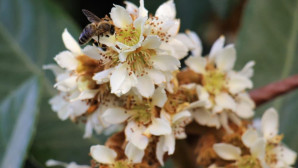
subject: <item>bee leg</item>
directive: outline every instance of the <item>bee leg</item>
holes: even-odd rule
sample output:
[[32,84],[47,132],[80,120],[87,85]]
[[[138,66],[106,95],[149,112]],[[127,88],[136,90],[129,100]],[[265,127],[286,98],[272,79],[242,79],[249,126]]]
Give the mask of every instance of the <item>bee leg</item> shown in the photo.
[[101,47],[103,51],[106,51],[107,50],[107,46],[105,44],[101,44]]
[[99,43],[96,41],[94,41],[94,44],[97,46],[99,46]]
[[116,26],[112,25],[110,30],[110,34],[113,35],[115,32],[115,27]]

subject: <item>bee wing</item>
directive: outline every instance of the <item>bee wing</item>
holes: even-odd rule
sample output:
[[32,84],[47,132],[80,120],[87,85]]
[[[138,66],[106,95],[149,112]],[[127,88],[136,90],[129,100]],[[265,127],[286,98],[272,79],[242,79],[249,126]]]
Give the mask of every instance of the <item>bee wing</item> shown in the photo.
[[100,22],[101,20],[101,19],[91,12],[85,9],[82,9],[83,14],[85,15],[90,22]]

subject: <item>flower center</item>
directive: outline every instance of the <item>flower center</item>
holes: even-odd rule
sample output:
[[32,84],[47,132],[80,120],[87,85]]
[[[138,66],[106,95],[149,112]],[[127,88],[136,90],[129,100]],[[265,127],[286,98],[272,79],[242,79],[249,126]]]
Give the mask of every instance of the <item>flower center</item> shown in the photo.
[[152,115],[151,111],[151,107],[149,105],[145,104],[139,104],[141,105],[137,105],[133,106],[132,110],[130,112],[132,113],[132,117],[134,120],[135,121],[139,123],[148,124],[151,120],[151,115]]
[[154,50],[150,49],[144,49],[140,48],[135,51],[127,55],[126,62],[127,63],[129,68],[128,70],[130,71],[129,74],[130,75],[133,73],[138,76],[144,76],[142,75],[149,73],[145,71],[148,69],[151,69],[152,67],[151,56],[156,55],[156,52]]
[[141,31],[137,29],[134,27],[132,26],[134,25],[130,25],[123,29],[120,29],[116,30],[116,40],[128,46],[133,46],[137,44],[139,42]]
[[103,66],[102,61],[96,60],[89,57],[85,55],[80,55],[82,56],[78,56],[77,59],[79,63],[77,69],[76,68],[76,73],[82,75],[93,75],[93,74],[102,70],[103,70]]
[[210,93],[214,95],[219,93],[223,90],[225,89],[225,74],[222,73],[222,72],[215,70],[207,72],[207,74],[203,76],[203,80],[202,82],[205,89]]
[[126,161],[119,160],[121,161],[116,161],[112,167],[110,168],[132,168],[131,164],[130,164]]
[[266,155],[265,157],[266,163],[270,164],[274,164],[273,165],[277,163],[278,160],[277,159],[276,151],[274,149],[276,148],[277,144],[270,143],[266,145]]
[[90,76],[84,75],[86,76],[79,76],[78,81],[78,88],[81,92],[84,91],[97,88],[97,85],[95,81],[93,80],[91,76]]
[[262,167],[258,159],[252,156],[248,155],[244,156],[238,161],[237,166],[240,168],[262,168]]
[[189,105],[188,102],[193,102],[197,100],[196,90],[194,89],[190,90],[182,88],[179,88],[177,92],[173,94],[169,94],[168,97],[167,101],[164,106],[165,110],[169,113],[173,114],[177,112],[186,106]]

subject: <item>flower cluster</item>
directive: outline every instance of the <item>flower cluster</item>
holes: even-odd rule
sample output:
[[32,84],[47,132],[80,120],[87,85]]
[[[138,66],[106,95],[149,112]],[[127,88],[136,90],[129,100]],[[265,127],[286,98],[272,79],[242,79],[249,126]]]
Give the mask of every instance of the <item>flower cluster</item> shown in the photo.
[[[297,156],[297,154],[283,144],[281,142],[283,136],[278,134],[278,114],[276,110],[270,107],[264,114],[261,121],[261,131],[258,131],[253,128],[249,128],[245,131],[241,137],[242,143],[244,144],[242,147],[238,147],[231,144],[223,143],[216,143],[213,147],[215,151],[222,159],[232,161],[234,162],[229,164],[240,168],[244,167],[265,168],[278,168],[289,167],[294,164]],[[214,164],[213,167],[217,167]]]
[[[246,64],[242,70],[238,71],[233,70],[236,59],[236,51],[233,45],[224,46],[225,41],[224,37],[220,37],[214,44],[209,55],[202,57],[202,48],[200,40],[194,32],[179,33],[180,20],[176,18],[176,11],[174,1],[170,0],[162,4],[153,15],[149,15],[142,0],[139,7],[126,1],[126,8],[116,5],[111,10],[110,17],[115,29],[113,35],[91,37],[98,44],[105,45],[104,49],[99,45],[88,45],[82,49],[66,29],[61,36],[67,50],[60,53],[54,58],[58,65],[47,65],[43,68],[52,70],[57,78],[54,87],[60,92],[50,100],[53,111],[57,112],[61,120],[71,119],[72,121],[86,123],[84,138],[91,137],[93,133],[111,133],[118,132],[110,139],[115,140],[114,145],[96,145],[91,147],[90,154],[93,159],[91,167],[127,168],[138,167],[151,167],[164,165],[165,155],[172,155],[175,151],[176,139],[183,139],[187,137],[185,127],[194,120],[200,125],[225,132],[227,134],[235,133],[230,126],[245,127],[244,119],[250,119],[254,114],[255,105],[246,90],[254,87],[250,79],[253,74],[254,61]],[[230,144],[214,144],[214,149],[219,156],[228,160],[236,160],[235,164],[242,164],[240,149]],[[243,143],[249,148],[256,144],[259,138],[249,137],[258,134],[250,129],[243,136]],[[271,136],[270,140],[264,141],[262,145],[267,144],[272,151],[279,150],[284,147],[277,145],[279,136]],[[74,168],[87,167],[50,160],[47,165],[51,166],[60,165]],[[258,156],[251,152],[251,156],[259,159],[261,163],[276,164],[265,159],[277,159],[272,157]],[[180,72],[180,60],[189,54],[191,53],[185,62],[188,67]],[[226,153],[225,149],[235,151],[239,155]],[[288,166],[294,162],[290,161],[286,161]]]

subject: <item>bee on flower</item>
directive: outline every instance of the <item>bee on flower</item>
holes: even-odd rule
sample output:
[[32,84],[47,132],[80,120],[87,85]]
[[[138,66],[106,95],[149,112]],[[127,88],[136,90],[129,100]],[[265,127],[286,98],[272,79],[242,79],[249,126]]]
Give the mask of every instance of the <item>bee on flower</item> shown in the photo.
[[56,82],[54,87],[60,92],[50,100],[53,111],[57,112],[60,119],[65,120],[69,118],[73,121],[81,120],[86,120],[87,123],[84,137],[91,137],[93,128],[96,132],[100,132],[109,125],[100,119],[102,113],[109,107],[115,106],[118,102],[117,97],[110,94],[110,86],[106,83],[99,85],[92,79],[93,75],[103,69],[102,62],[94,59],[100,57],[96,47],[88,46],[83,49],[81,49],[79,45],[66,29],[62,35],[63,42],[68,50],[59,53],[54,59],[58,65],[45,65],[43,69],[49,69],[53,71],[56,77]]
[[104,69],[93,76],[93,78],[99,85],[103,82],[110,81],[111,92],[119,96],[127,93],[133,88],[143,96],[147,98],[152,97],[156,86],[166,86],[168,82],[172,79],[172,73],[180,67],[179,59],[180,59],[187,55],[188,48],[180,41],[176,37],[179,31],[180,23],[175,17],[176,15],[176,10],[173,1],[169,1],[163,4],[158,8],[154,17],[148,17],[148,11],[145,9],[143,0],[140,0],[140,7],[136,7],[134,4],[127,2],[127,6],[126,8],[116,5],[111,9],[110,16],[115,26],[115,33],[113,36],[100,38],[99,42],[108,46],[106,51],[98,50],[104,58],[103,61],[105,65]]
[[189,31],[184,35],[179,36],[180,39],[184,39],[185,42],[191,50],[191,55],[185,62],[192,72],[196,73],[198,80],[192,85],[193,89],[195,87],[197,91],[198,101],[203,102],[204,106],[193,108],[193,115],[195,119],[199,124],[217,128],[224,127],[226,131],[231,133],[232,131],[229,127],[229,120],[233,121],[237,125],[241,124],[240,118],[247,119],[254,115],[254,103],[249,96],[245,89],[251,89],[253,85],[250,79],[253,74],[253,68],[254,62],[248,62],[242,70],[237,72],[233,70],[236,59],[236,51],[234,45],[230,44],[224,47],[225,40],[223,36],[218,39],[212,46],[210,54],[204,57],[201,56],[202,52],[201,42],[195,33]]

